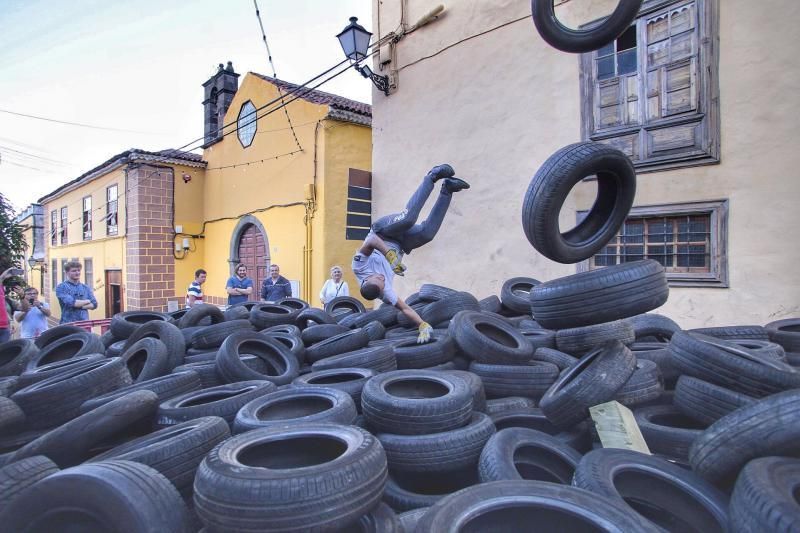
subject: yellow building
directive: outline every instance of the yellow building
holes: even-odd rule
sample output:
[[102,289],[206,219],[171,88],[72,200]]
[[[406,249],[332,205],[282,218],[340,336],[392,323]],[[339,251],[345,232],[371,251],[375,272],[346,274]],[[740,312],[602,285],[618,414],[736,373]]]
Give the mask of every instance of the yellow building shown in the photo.
[[90,319],[105,318],[123,310],[146,309],[164,310],[183,307],[185,292],[199,267],[209,272],[203,290],[207,302],[219,305],[227,304],[226,283],[237,263],[245,262],[258,292],[271,264],[279,264],[282,274],[291,281],[295,295],[318,305],[318,294],[333,264],[346,266],[371,222],[371,106],[254,73],[246,73],[239,88],[238,77],[230,63],[204,83],[205,137],[203,155],[174,150],[154,152],[132,149],[117,155],[40,199],[44,230],[44,293],[56,319],[61,315],[53,290],[64,279],[63,264],[72,259],[82,262],[85,283],[94,289],[99,308],[90,312]]

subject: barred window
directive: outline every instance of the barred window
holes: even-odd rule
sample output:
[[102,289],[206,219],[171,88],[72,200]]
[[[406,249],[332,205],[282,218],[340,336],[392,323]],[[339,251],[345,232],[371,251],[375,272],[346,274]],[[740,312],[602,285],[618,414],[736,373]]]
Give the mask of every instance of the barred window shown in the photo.
[[91,196],[83,197],[82,216],[83,240],[91,240],[92,236],[92,218],[91,216],[92,208],[91,206],[92,202]]
[[[593,269],[646,259],[656,260],[664,266],[671,286],[698,285],[727,287],[727,200],[711,202],[697,202],[656,206],[634,207],[619,232],[601,252],[579,266],[579,270]],[[579,212],[579,219],[587,213]]]
[[106,191],[106,233],[110,236],[118,234],[118,186],[115,184],[108,187]]
[[83,263],[84,279],[84,283],[91,288],[95,287],[94,286],[93,277],[93,258],[84,258]]
[[52,210],[50,214],[50,241],[52,246],[57,246],[58,230],[57,226],[58,224],[58,215],[57,210]]
[[68,244],[68,208],[65,206],[60,209],[60,216],[61,214],[60,223],[60,243],[63,245]]

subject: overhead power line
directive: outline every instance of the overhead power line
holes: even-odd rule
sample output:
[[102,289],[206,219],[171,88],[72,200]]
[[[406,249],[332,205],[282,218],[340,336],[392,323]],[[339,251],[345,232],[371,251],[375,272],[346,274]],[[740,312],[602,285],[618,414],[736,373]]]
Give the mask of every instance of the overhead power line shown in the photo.
[[142,134],[151,134],[153,133],[125,129],[106,127],[86,124],[67,121],[16,112],[4,109],[0,109],[0,113],[4,113],[12,115],[60,124],[99,130],[120,132]]

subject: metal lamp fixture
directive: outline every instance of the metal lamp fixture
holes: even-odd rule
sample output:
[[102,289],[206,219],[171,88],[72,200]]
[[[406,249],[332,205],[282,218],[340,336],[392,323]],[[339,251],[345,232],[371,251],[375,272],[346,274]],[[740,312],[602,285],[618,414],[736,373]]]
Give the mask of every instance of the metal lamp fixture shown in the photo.
[[352,61],[354,67],[362,76],[371,80],[376,87],[388,96],[389,92],[389,81],[387,76],[382,76],[373,72],[369,66],[359,64],[360,61],[366,58],[372,33],[368,31],[357,23],[357,17],[350,17],[350,24],[341,31],[337,36],[339,40],[346,57]]

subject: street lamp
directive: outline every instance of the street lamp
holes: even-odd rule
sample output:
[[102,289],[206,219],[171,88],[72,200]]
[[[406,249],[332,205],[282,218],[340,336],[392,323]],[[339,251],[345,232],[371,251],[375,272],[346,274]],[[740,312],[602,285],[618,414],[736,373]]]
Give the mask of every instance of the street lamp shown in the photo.
[[354,67],[362,76],[371,80],[375,86],[387,96],[389,95],[389,81],[387,76],[382,76],[373,72],[369,66],[359,64],[360,61],[367,58],[367,52],[372,34],[356,22],[358,17],[350,17],[350,24],[346,27],[337,35],[345,55],[352,62]]

